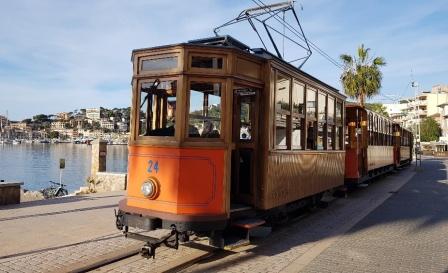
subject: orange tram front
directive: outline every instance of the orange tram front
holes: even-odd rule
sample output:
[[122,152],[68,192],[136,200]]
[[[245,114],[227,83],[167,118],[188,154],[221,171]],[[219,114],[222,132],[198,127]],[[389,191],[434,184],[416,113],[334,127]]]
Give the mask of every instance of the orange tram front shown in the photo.
[[[233,225],[249,229],[284,215],[287,210],[318,202],[324,192],[344,185],[345,155],[344,145],[345,125],[345,97],[334,88],[261,49],[252,49],[229,36],[224,36],[192,41],[181,44],[134,50],[132,55],[133,65],[131,130],[129,149],[127,195],[120,203],[116,218],[118,228],[128,236],[146,241],[149,255],[154,255],[155,248],[161,244],[177,247],[178,241],[187,240],[191,232],[202,233],[211,237],[213,245],[222,246],[222,231]],[[157,236],[143,234],[156,229],[165,231]]]

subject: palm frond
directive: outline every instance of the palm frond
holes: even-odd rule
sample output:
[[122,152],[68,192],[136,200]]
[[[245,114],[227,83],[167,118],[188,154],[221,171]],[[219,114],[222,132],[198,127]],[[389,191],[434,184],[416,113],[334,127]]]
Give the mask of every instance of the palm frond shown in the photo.
[[349,65],[353,63],[353,58],[349,55],[345,54],[341,54],[340,57],[340,58],[344,63],[344,65]]
[[363,104],[366,98],[369,98],[378,94],[381,88],[382,74],[379,67],[386,65],[385,59],[383,57],[369,58],[369,54],[370,48],[366,48],[363,43],[357,50],[357,56],[350,56],[346,54],[340,55],[340,59],[344,62],[345,68],[341,76],[341,82],[345,92],[349,97],[357,99]]

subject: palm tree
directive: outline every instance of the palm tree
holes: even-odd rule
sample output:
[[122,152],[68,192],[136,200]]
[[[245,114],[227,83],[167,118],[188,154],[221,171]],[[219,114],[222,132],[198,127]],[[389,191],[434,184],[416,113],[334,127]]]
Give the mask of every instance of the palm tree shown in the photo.
[[382,74],[380,70],[380,66],[387,65],[383,57],[370,58],[369,54],[370,48],[365,48],[363,44],[358,49],[358,56],[352,56],[345,54],[339,55],[344,64],[344,71],[341,76],[342,85],[347,95],[358,100],[360,105],[364,107],[366,98],[369,98],[379,93],[381,86]]

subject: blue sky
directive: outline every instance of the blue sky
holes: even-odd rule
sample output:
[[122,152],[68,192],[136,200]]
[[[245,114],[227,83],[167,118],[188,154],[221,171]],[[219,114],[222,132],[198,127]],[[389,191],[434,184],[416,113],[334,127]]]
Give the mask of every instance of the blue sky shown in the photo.
[[[8,111],[11,119],[19,120],[40,113],[54,113],[88,107],[127,107],[130,103],[130,93],[131,69],[130,56],[132,49],[180,42],[211,36],[213,28],[236,16],[242,9],[255,6],[251,0],[208,0],[182,1],[150,0],[119,1],[65,0],[19,0],[15,1],[2,1],[0,12],[0,115]],[[341,53],[354,54],[356,48],[362,43],[371,48],[373,55],[383,56],[388,64],[383,70],[384,77],[382,95],[410,96],[413,92],[409,87],[411,69],[422,90],[428,90],[433,85],[448,82],[448,1],[394,1],[305,0],[296,2],[296,9],[307,37],[336,60]],[[340,89],[339,78],[341,71],[316,52],[304,66],[303,70]],[[260,43],[246,24],[221,30],[222,34],[230,34],[253,47],[260,47]],[[384,96],[379,96],[373,100],[388,102]],[[266,3],[279,2],[265,0]]]

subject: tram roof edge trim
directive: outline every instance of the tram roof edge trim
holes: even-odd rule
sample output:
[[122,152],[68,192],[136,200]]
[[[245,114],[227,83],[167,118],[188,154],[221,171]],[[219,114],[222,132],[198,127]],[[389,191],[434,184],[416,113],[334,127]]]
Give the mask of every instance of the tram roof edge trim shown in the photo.
[[267,60],[272,59],[288,67],[292,70],[304,75],[306,77],[310,78],[341,96],[346,97],[346,95],[342,93],[336,88],[328,84],[309,74],[289,63],[277,57],[277,56],[262,48],[254,48],[252,49],[248,46],[229,35],[223,36],[218,36],[206,38],[190,40],[188,42],[166,45],[136,49],[132,50],[132,59],[134,54],[142,51],[162,49],[171,47],[182,46],[198,46],[206,48],[227,48],[232,49],[239,50],[244,53],[258,58]]
[[319,79],[289,63],[278,57],[272,53],[262,48],[254,48],[250,50],[253,51],[255,56],[262,57],[260,58],[267,59],[273,59],[287,66],[291,69],[297,71],[305,76],[310,78],[322,85],[333,91],[346,98],[347,96],[339,91],[340,90],[326,83]]
[[390,121],[395,124],[400,124],[400,123],[395,121],[390,117],[384,115],[375,111],[365,108],[367,107],[362,107],[359,103],[353,102],[346,102],[345,106],[348,108],[360,108],[364,110],[368,113],[373,113],[378,116],[382,117],[384,119],[388,119],[386,120]]

